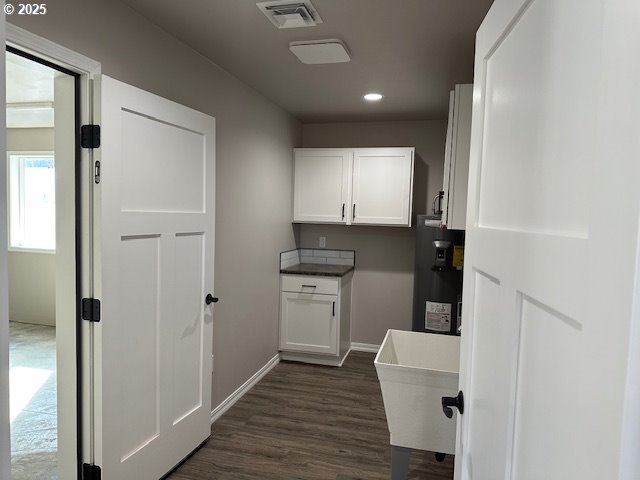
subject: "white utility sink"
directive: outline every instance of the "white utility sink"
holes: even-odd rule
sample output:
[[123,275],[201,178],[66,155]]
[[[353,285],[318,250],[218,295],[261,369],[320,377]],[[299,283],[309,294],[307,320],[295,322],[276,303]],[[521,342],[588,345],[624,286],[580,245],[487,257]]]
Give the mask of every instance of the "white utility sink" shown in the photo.
[[460,337],[455,336],[396,330],[389,330],[374,361],[381,387],[390,436],[390,442],[392,446],[424,450],[447,454],[455,454],[456,418],[447,418],[443,412],[441,400],[443,396],[456,397],[458,389]]

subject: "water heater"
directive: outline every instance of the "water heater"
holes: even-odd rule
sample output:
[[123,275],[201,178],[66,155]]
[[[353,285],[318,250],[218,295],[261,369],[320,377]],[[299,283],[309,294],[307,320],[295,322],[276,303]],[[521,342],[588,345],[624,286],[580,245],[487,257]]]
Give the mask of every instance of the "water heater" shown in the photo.
[[440,228],[440,216],[417,215],[417,223],[414,286],[413,330],[433,333],[452,334],[459,334],[458,327],[460,326],[462,311],[462,271],[464,255],[464,230],[449,230]]

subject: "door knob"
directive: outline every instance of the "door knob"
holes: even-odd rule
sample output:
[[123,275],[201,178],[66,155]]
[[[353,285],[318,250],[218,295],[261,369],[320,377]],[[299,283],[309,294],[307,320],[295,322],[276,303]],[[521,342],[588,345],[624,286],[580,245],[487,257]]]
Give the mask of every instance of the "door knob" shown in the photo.
[[209,305],[212,303],[216,303],[220,300],[216,297],[213,297],[210,293],[206,295],[205,302],[208,306]]
[[464,413],[464,399],[463,392],[459,391],[458,395],[455,397],[442,397],[442,406],[444,414],[448,418],[452,418],[453,414],[453,411],[451,407],[456,407],[461,415]]

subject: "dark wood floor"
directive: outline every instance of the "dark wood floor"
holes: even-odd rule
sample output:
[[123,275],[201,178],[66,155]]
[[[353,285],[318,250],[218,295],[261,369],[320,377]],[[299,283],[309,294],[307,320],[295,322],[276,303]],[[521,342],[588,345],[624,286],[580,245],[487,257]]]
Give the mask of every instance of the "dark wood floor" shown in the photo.
[[[342,368],[325,367],[289,362],[281,363],[213,425],[211,440],[167,478],[174,480],[246,480],[250,479],[273,480],[293,479],[310,480],[390,480],[390,456],[389,437],[381,394],[373,362],[374,354],[354,352],[350,355]],[[415,451],[412,456],[409,479],[438,480],[453,478],[453,462],[450,456],[442,463],[437,463],[430,452]]]

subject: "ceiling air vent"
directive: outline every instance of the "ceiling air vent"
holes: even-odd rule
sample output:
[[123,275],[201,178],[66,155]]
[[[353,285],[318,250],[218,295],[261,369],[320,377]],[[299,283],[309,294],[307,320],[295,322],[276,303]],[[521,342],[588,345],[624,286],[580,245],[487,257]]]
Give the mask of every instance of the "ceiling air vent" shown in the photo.
[[295,54],[302,63],[307,64],[320,64],[341,63],[350,62],[350,56],[341,40],[335,39],[326,39],[328,40],[305,41],[291,42],[289,46],[290,50]]
[[277,28],[297,28],[314,26],[323,22],[314,7],[309,0],[298,1],[284,0],[276,0],[278,1],[258,2],[257,6]]

